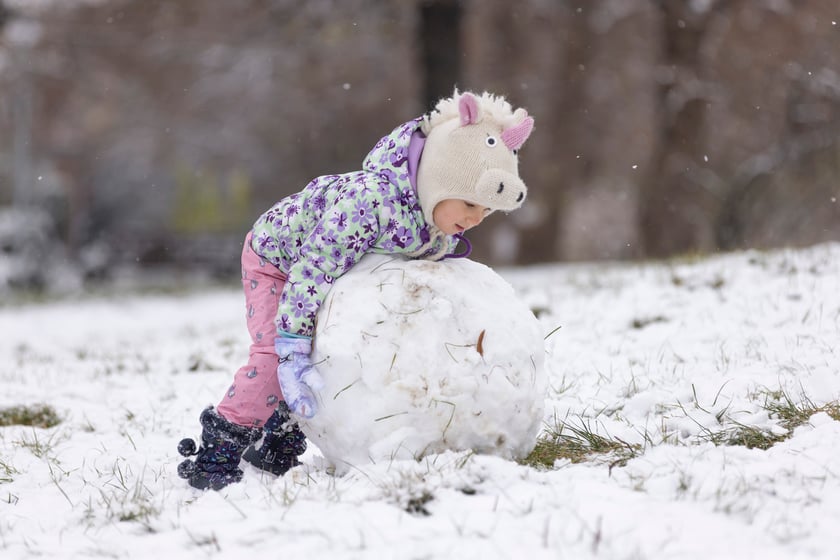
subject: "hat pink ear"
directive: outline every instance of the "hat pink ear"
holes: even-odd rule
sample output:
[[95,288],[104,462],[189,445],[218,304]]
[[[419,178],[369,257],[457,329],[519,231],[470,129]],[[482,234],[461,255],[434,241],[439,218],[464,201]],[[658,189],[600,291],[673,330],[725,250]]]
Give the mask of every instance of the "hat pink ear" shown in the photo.
[[520,123],[503,131],[501,137],[504,144],[511,150],[518,150],[524,143],[530,135],[534,125],[534,121],[532,117],[526,116]]
[[458,102],[461,126],[478,123],[481,119],[481,114],[478,103],[474,95],[468,92],[464,92],[461,96]]

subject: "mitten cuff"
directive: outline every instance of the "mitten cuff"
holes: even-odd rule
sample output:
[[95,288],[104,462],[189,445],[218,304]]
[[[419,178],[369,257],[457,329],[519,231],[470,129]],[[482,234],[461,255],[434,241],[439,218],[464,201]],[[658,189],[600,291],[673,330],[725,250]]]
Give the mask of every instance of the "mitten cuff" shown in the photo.
[[291,354],[302,354],[309,355],[311,352],[312,339],[309,337],[294,338],[278,337],[275,340],[275,352],[281,357],[290,355]]

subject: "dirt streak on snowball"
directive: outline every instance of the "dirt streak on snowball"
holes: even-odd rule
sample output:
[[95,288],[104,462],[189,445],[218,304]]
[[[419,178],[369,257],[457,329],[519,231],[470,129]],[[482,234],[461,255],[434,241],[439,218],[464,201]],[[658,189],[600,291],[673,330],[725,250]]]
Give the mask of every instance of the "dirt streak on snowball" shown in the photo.
[[397,259],[392,256],[369,255],[337,281],[318,313],[313,356],[326,385],[318,394],[320,411],[313,419],[301,422],[302,429],[340,475],[352,466],[392,459],[416,458],[447,450],[472,450],[511,459],[523,458],[532,450],[542,424],[547,376],[544,367],[544,334],[537,319],[505,280],[484,265],[463,258],[435,262]]

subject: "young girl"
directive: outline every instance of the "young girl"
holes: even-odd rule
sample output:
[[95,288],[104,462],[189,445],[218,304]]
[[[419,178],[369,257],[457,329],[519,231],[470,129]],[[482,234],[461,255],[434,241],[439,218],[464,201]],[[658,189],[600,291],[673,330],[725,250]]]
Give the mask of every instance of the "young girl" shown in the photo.
[[[316,315],[333,282],[368,253],[401,254],[411,258],[438,260],[469,255],[470,244],[461,234],[479,224],[491,211],[511,211],[521,206],[527,190],[518,173],[517,151],[532,132],[533,120],[523,108],[513,111],[505,99],[485,93],[480,96],[455,91],[453,97],[441,100],[432,113],[403,124],[378,142],[363,162],[363,171],[318,177],[299,192],[280,201],[259,218],[245,240],[242,256],[242,281],[245,292],[248,328],[252,339],[249,362],[236,373],[232,385],[216,408],[208,407],[200,415],[202,431],[199,449],[191,439],[183,439],[177,448],[182,455],[197,457],[183,461],[177,470],[194,488],[218,490],[241,479],[240,459],[280,476],[293,466],[307,446],[293,416],[310,418],[317,413],[321,378],[310,360]],[[461,240],[466,243],[466,251],[457,255],[454,251]],[[260,447],[251,446],[262,436]]]

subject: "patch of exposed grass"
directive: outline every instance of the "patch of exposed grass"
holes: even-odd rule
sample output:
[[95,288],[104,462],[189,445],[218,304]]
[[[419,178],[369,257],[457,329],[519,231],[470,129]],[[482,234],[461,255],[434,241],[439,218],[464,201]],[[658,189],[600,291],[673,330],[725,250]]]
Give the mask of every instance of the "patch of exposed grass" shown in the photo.
[[85,518],[90,526],[94,526],[96,519],[103,517],[109,521],[114,521],[138,524],[148,532],[155,532],[154,523],[163,510],[160,501],[162,497],[154,490],[154,486],[148,479],[160,475],[147,470],[145,466],[138,476],[133,472],[131,466],[123,459],[116,459],[111,474],[106,483],[100,490],[97,500],[89,499],[85,507]]
[[0,484],[11,482],[13,481],[13,475],[18,474],[20,472],[11,465],[12,464],[6,462],[1,456],[0,459]]
[[840,422],[840,402],[834,401],[821,405],[817,405],[807,397],[803,395],[799,401],[795,401],[784,390],[765,390],[754,396],[758,398],[764,396],[762,407],[770,413],[771,417],[779,419],[779,425],[785,431],[779,432],[742,424],[728,419],[733,424],[732,428],[716,432],[707,431],[704,438],[716,445],[727,445],[744,446],[750,449],[755,448],[765,450],[791,437],[795,428],[807,423],[813,415],[821,412],[825,413],[835,420]]
[[840,421],[840,402],[834,401],[821,405],[817,405],[807,397],[803,395],[801,402],[795,402],[788,394],[781,390],[763,392],[765,399],[763,406],[773,416],[779,418],[782,426],[790,431],[808,422],[811,416],[822,411],[836,421]]
[[573,463],[580,463],[593,460],[598,457],[608,460],[610,467],[623,466],[631,459],[637,456],[641,451],[641,445],[628,443],[618,438],[602,436],[592,429],[588,421],[581,418],[580,425],[576,426],[566,422],[558,421],[539,438],[534,450],[520,463],[537,468],[552,468],[557,460],[567,460]]
[[434,497],[429,491],[424,491],[418,496],[412,497],[408,499],[405,505],[404,510],[409,513],[415,515],[429,516],[431,514],[426,507],[426,504],[434,499]]
[[637,330],[643,329],[648,326],[657,323],[664,323],[668,321],[668,319],[661,315],[655,315],[657,316],[637,318],[632,321],[630,327]]
[[734,423],[734,427],[717,432],[707,431],[702,438],[710,441],[716,445],[743,446],[749,449],[756,449],[766,450],[789,437],[790,432],[779,434],[763,429],[738,423]]
[[398,478],[385,481],[381,484],[383,495],[387,500],[403,510],[413,515],[428,516],[432,514],[426,506],[435,499],[433,489],[423,473],[405,471],[399,474]]
[[59,424],[61,420],[54,408],[49,405],[43,404],[35,404],[37,405],[25,406],[21,405],[0,409],[0,427],[11,426],[16,425],[29,426],[40,428],[50,428]]
[[53,457],[53,450],[58,444],[67,439],[68,434],[55,432],[50,433],[45,437],[39,437],[39,434],[33,428],[31,435],[23,434],[20,440],[14,442],[14,445],[27,449],[35,456],[39,458],[49,459]]
[[[777,419],[777,428],[772,429],[747,425],[733,419],[729,414],[729,408],[725,407],[715,414],[717,421],[725,427],[717,432],[702,426],[701,439],[718,445],[737,446],[765,450],[792,437],[794,429],[808,422],[814,414],[823,413],[840,422],[840,400],[818,405],[804,395],[796,401],[785,392],[766,390],[752,396],[757,400],[763,397],[762,407],[770,413],[771,418]],[[642,445],[626,443],[619,438],[601,435],[590,426],[591,420],[580,418],[577,425],[558,420],[540,436],[534,450],[520,463],[537,468],[552,468],[558,460],[566,460],[572,463],[580,463],[598,460],[609,463],[610,467],[622,466],[642,452]],[[697,404],[698,408],[711,413]]]

